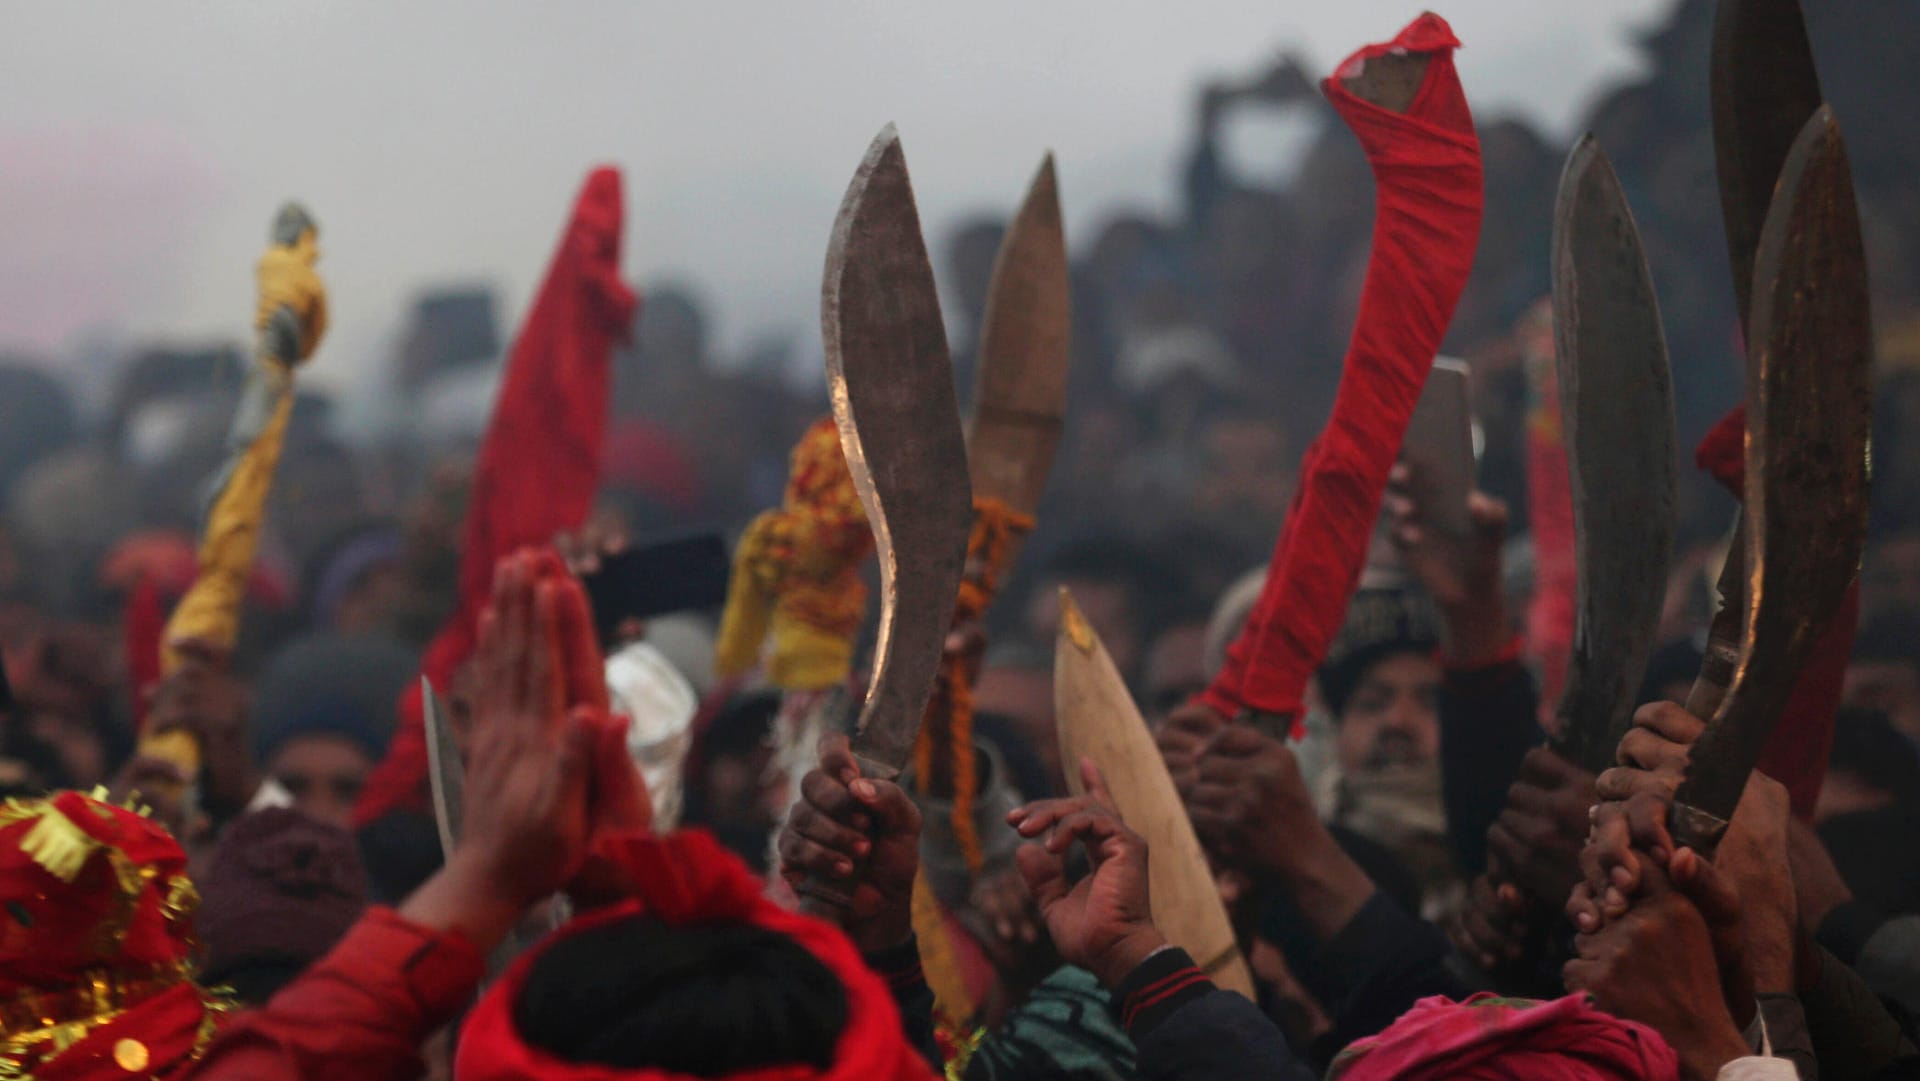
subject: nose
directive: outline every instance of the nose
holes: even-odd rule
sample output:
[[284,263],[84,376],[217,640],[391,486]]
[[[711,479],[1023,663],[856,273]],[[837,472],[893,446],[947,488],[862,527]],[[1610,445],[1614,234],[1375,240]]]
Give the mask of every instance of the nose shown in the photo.
[[1393,703],[1385,719],[1387,727],[1409,734],[1415,733],[1423,720],[1424,710],[1421,704],[1413,694],[1401,693],[1395,696]]

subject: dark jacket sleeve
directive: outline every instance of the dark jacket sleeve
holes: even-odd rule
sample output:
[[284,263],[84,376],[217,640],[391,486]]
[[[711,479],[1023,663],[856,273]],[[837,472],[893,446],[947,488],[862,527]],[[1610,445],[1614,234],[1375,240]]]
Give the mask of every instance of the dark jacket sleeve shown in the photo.
[[1452,948],[1438,928],[1413,918],[1382,893],[1376,892],[1345,927],[1290,967],[1332,1020],[1333,1028],[1314,1043],[1312,1060],[1321,1067],[1354,1040],[1381,1032],[1422,998],[1438,995],[1462,999],[1474,991],[1447,966]]
[[944,1062],[935,1035],[934,1012],[935,999],[924,974],[916,936],[910,936],[904,944],[865,957],[867,965],[887,982],[899,1012],[903,1031],[909,1041],[938,1075],[944,1072]]
[[1889,918],[1866,903],[1851,901],[1839,905],[1823,921],[1816,936],[1819,943],[1852,968],[1867,986],[1898,1009],[1897,1017],[1909,1037],[1920,1041],[1920,919],[1920,915],[1910,914]]
[[1479,668],[1447,668],[1441,689],[1439,711],[1443,801],[1450,835],[1463,872],[1472,877],[1484,872],[1487,862],[1486,835],[1505,805],[1508,790],[1517,777],[1523,756],[1545,738],[1537,721],[1538,692],[1532,675],[1516,656]]
[[1816,948],[1819,970],[1817,983],[1798,995],[1822,1081],[1862,1081],[1879,1076],[1900,1059],[1916,1054],[1916,1048],[1904,1037],[1899,1024],[1860,977],[1842,961],[1824,948]]
[[1185,950],[1169,947],[1147,958],[1114,989],[1112,1005],[1139,1052],[1139,1076],[1145,1081],[1311,1081],[1316,1076],[1290,1049],[1283,1034],[1251,1002],[1234,993],[1220,990],[1197,968]]

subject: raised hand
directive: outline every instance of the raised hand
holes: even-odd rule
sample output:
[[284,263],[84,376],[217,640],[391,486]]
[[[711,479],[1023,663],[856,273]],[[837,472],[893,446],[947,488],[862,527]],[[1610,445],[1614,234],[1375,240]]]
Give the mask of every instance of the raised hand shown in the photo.
[[1450,938],[1461,955],[1488,972],[1519,961],[1525,953],[1534,915],[1538,911],[1514,884],[1504,881],[1497,883],[1487,874],[1481,874],[1471,883],[1466,907],[1448,928]]
[[198,638],[172,643],[181,662],[178,668],[154,688],[148,714],[148,730],[157,733],[179,728],[193,733],[202,748],[201,803],[218,820],[243,812],[260,784],[257,764],[253,761],[248,731],[251,702],[246,687],[229,672],[229,652]]
[[1199,752],[1194,783],[1182,797],[1196,832],[1218,868],[1239,873],[1255,885],[1283,888],[1316,932],[1329,937],[1347,924],[1374,892],[1374,884],[1339,846],[1319,818],[1293,752],[1285,743],[1248,724],[1235,722],[1218,728]]
[[1176,708],[1155,728],[1154,738],[1178,791],[1185,801],[1198,781],[1199,758],[1213,735],[1229,722],[1210,706],[1198,701],[1189,701]]
[[1535,747],[1523,758],[1518,778],[1509,791],[1508,802],[1487,835],[1489,850],[1501,872],[1499,877],[1519,885],[1533,901],[1544,902],[1547,910],[1556,912],[1582,877],[1580,858],[1590,827],[1589,809],[1595,801],[1595,778],[1583,769],[1545,747]]
[[1483,492],[1470,493],[1466,510],[1473,530],[1465,537],[1455,537],[1432,525],[1422,503],[1419,478],[1405,461],[1393,466],[1382,505],[1389,521],[1389,535],[1408,569],[1433,599],[1445,618],[1448,653],[1459,663],[1472,665],[1500,655],[1511,636],[1505,614],[1502,578],[1502,548],[1508,528],[1509,511],[1505,503]]
[[[1562,974],[1569,989],[1588,992],[1604,1010],[1655,1027],[1680,1056],[1684,1078],[1714,1078],[1725,1063],[1749,1053],[1737,1018],[1752,1016],[1751,983],[1729,987],[1724,978],[1728,960],[1717,954],[1716,943],[1738,937],[1739,901],[1732,884],[1692,850],[1683,850],[1672,858],[1672,878],[1659,868],[1648,865],[1646,890],[1624,914],[1600,931],[1576,936],[1577,959],[1568,962]],[[1730,1000],[1744,1004],[1743,1012],[1728,1009]]]
[[1263,882],[1285,876],[1298,852],[1299,832],[1319,820],[1293,752],[1283,742],[1242,723],[1221,726],[1198,751],[1193,780],[1184,800],[1197,833],[1218,861]]
[[508,558],[499,570],[492,607],[482,616],[476,667],[473,730],[467,763],[461,853],[471,848],[531,902],[559,888],[584,860],[589,828],[589,796],[597,731],[592,704],[578,700],[578,667],[563,647],[563,630],[586,623],[584,595],[551,554],[523,552]]
[[[1101,773],[1089,758],[1079,764],[1086,792],[1085,796],[1036,802],[1010,812],[1007,820],[1028,841],[1016,853],[1017,866],[1034,898],[1057,951],[1065,961],[1091,971],[1106,986],[1113,987],[1146,958],[1167,944],[1152,923],[1146,842],[1123,823]],[[1091,874],[1070,884],[1066,872],[1067,853],[1076,841],[1084,847],[1092,864]]]
[[404,904],[402,914],[428,926],[457,928],[486,949],[499,940],[532,902],[555,892],[584,866],[597,812],[633,816],[632,791],[624,787],[633,768],[622,750],[610,764],[609,752],[620,726],[609,721],[585,596],[554,553],[528,550],[504,559],[497,570],[492,605],[482,617],[475,666],[472,731],[467,749],[462,841],[445,868]]
[[1617,754],[1620,764],[1595,778],[1596,803],[1590,813],[1590,834],[1580,857],[1582,879],[1567,902],[1567,913],[1581,931],[1594,932],[1606,920],[1624,912],[1640,883],[1647,860],[1663,868],[1675,847],[1667,826],[1668,808],[1684,772],[1690,748],[1705,724],[1673,703],[1657,702],[1643,706],[1635,713],[1635,726],[1624,736]]
[[808,878],[851,881],[850,904],[827,909],[863,952],[871,954],[902,944],[911,934],[911,897],[918,866],[921,817],[917,807],[897,783],[863,777],[845,735],[831,734],[821,740],[819,765],[801,779],[801,799],[793,805],[776,841],[781,873],[798,891]]

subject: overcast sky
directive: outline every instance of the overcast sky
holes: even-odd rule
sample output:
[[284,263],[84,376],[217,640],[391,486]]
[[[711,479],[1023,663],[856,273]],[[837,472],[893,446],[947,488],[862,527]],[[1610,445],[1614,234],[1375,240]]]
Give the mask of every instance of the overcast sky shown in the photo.
[[[1246,74],[1289,48],[1323,71],[1356,45],[1392,35],[1419,7],[1376,0],[1286,4],[1248,0],[821,0],[756,2],[272,0],[130,5],[98,0],[63,0],[11,8],[0,56],[0,344],[62,353],[82,339],[239,337],[252,307],[251,269],[278,201],[297,195],[319,216],[335,323],[312,378],[346,380],[387,349],[411,295],[424,283],[471,279],[501,287],[507,319],[517,319],[584,170],[601,161],[623,167],[627,186],[626,270],[635,281],[687,280],[697,287],[728,351],[770,332],[817,335],[817,291],[826,235],[846,181],[871,137],[888,120],[898,123],[930,236],[970,211],[1010,209],[1045,148],[1056,151],[1073,244],[1115,208],[1170,209],[1199,81]],[[1563,135],[1598,87],[1633,69],[1630,35],[1663,13],[1666,0],[1450,0],[1442,9],[1467,47],[1458,58],[1470,98],[1482,117],[1519,112]],[[1282,133],[1251,127],[1248,155],[1275,154]]]

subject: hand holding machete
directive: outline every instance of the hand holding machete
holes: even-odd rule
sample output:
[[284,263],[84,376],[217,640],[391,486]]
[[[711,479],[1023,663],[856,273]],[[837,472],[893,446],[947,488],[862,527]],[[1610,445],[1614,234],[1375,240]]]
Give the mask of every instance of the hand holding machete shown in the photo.
[[1675,838],[1710,855],[1819,635],[1824,632],[1858,571],[1867,518],[1868,441],[1871,418],[1871,336],[1864,250],[1846,151],[1831,111],[1823,107],[1807,122],[1788,156],[1755,258],[1754,302],[1748,330],[1747,496],[1742,509],[1746,549],[1742,648],[1726,694],[1691,753],[1686,777],[1675,796]]
[[[890,125],[875,139],[851,182],[832,231],[822,294],[822,318],[830,399],[851,473],[874,534],[881,569],[882,610],[870,688],[853,738],[853,753],[864,776],[890,781],[899,775],[913,746],[947,634],[972,517],[971,490],[943,323],[909,178],[897,135]],[[800,887],[804,908],[845,907],[850,897],[845,885],[811,876]]]

